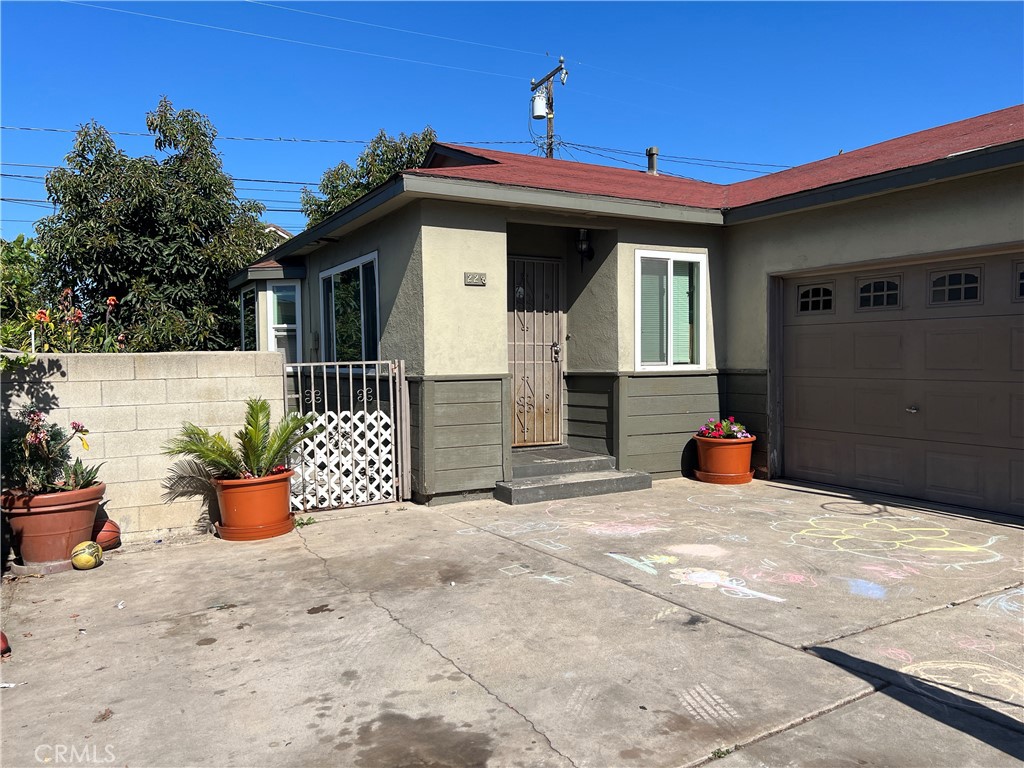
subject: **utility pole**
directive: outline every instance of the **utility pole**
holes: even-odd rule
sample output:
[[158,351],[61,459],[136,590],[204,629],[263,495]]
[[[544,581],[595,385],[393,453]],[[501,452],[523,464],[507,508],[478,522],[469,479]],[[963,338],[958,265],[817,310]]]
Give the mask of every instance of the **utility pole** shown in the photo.
[[531,92],[535,93],[534,103],[536,103],[537,89],[546,86],[545,91],[546,99],[544,116],[537,114],[537,109],[533,110],[533,118],[538,119],[546,117],[547,124],[546,147],[546,158],[553,158],[554,142],[554,96],[553,79],[555,75],[560,75],[560,82],[565,85],[569,71],[564,67],[564,57],[560,56],[558,66],[539,80],[531,79]]

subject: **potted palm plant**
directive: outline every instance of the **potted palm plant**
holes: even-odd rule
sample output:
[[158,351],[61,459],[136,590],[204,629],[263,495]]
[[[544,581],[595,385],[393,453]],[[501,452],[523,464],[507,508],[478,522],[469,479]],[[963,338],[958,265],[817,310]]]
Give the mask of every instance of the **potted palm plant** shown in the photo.
[[186,457],[171,467],[171,474],[164,484],[166,501],[187,496],[204,495],[211,487],[215,492],[220,514],[220,522],[216,527],[221,538],[236,541],[265,539],[288,533],[295,525],[290,509],[290,481],[294,473],[287,464],[294,449],[304,441],[322,431],[323,427],[311,427],[315,414],[288,413],[275,427],[271,428],[269,402],[260,398],[248,400],[244,426],[234,435],[238,446],[233,448],[224,436],[191,423],[184,423],[178,436],[164,446],[165,455]]
[[70,443],[77,438],[85,449],[89,447],[85,437],[90,433],[82,423],[71,421],[70,431],[47,421],[43,411],[27,406],[6,424],[2,452],[2,492],[0,505],[13,533],[14,546],[20,562],[15,564],[16,572],[41,574],[60,572],[71,568],[71,551],[78,544],[90,540],[99,505],[107,486],[97,480],[100,465],[85,466],[79,457],[71,461]]
[[750,467],[751,463],[752,445],[756,439],[732,416],[717,421],[711,419],[699,429],[694,438],[697,444],[699,469],[695,472],[697,478],[704,482],[719,484],[741,484],[750,482],[754,475]]

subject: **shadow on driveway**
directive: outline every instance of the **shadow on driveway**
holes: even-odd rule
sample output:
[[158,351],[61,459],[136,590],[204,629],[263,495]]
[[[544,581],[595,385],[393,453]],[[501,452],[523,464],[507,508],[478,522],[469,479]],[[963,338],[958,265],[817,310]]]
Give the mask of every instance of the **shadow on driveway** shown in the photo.
[[[1019,760],[1024,761],[1024,740],[1018,734],[1024,727],[1021,722],[991,707],[955,693],[951,686],[939,686],[920,677],[903,673],[829,647],[814,646],[806,650],[874,684],[878,678],[892,683],[878,692],[889,696],[927,716],[977,739]],[[1007,729],[1001,733],[988,728],[980,729],[978,717]],[[990,700],[994,703],[1009,704],[1004,701],[975,692],[959,689],[976,697]],[[900,695],[904,690],[926,697]],[[965,718],[964,711],[975,716]],[[999,737],[1005,732],[1005,738]]]

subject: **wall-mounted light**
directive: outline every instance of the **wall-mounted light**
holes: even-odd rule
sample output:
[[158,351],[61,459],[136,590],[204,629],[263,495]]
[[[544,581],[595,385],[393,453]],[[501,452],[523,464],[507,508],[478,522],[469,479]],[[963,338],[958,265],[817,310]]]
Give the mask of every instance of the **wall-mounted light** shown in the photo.
[[592,260],[595,254],[590,239],[590,234],[589,229],[579,228],[575,243],[577,251],[582,259]]

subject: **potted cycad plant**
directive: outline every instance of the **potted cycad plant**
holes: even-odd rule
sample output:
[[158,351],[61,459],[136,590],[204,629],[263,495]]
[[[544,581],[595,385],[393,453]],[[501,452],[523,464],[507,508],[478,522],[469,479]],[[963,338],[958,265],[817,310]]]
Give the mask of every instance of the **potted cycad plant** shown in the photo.
[[733,416],[717,421],[711,419],[699,429],[694,438],[697,444],[699,469],[695,472],[697,478],[704,482],[719,484],[741,484],[751,482],[753,475],[751,466],[752,445],[757,439],[747,431],[744,425],[736,421]]
[[87,451],[89,446],[85,438],[89,432],[82,423],[71,422],[70,431],[48,422],[45,415],[35,407],[25,407],[6,424],[2,455],[2,493],[0,504],[13,532],[14,546],[20,562],[14,566],[18,572],[39,574],[60,572],[71,568],[70,552],[78,544],[90,540],[99,505],[107,487],[96,479],[101,465],[85,466],[79,457],[71,461],[70,443],[77,438]]
[[200,495],[211,488],[215,491],[220,514],[220,522],[216,527],[221,538],[236,541],[266,539],[289,532],[295,525],[290,509],[290,481],[294,473],[287,465],[294,448],[321,431],[323,427],[311,427],[315,414],[288,413],[275,427],[271,428],[269,402],[260,398],[248,400],[244,426],[234,435],[238,446],[233,448],[224,436],[191,423],[184,423],[179,434],[163,447],[166,455],[186,457],[171,467],[171,474],[164,484],[165,500]]

